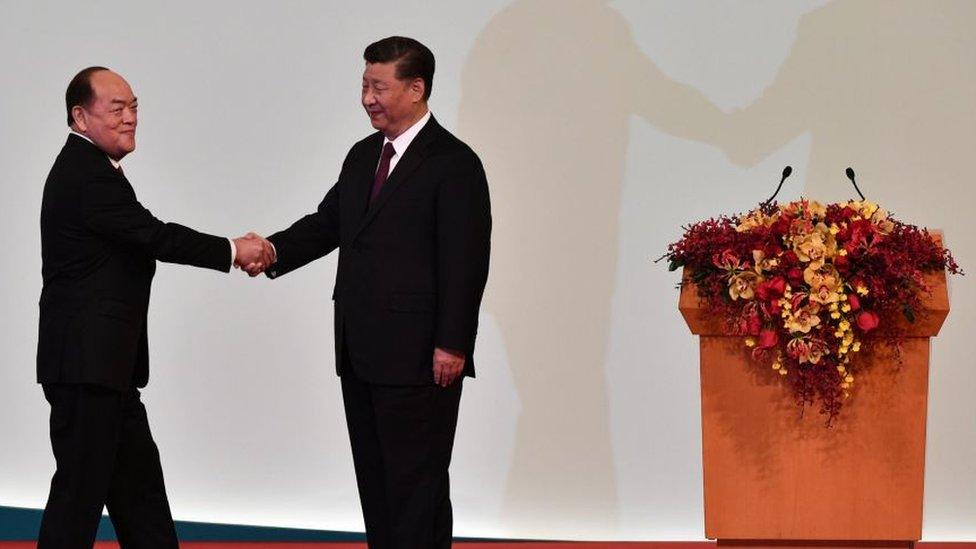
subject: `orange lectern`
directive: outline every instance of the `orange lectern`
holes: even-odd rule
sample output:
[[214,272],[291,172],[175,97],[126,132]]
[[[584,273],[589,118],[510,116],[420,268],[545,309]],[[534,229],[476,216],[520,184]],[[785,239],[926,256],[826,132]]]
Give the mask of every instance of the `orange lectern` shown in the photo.
[[910,547],[921,538],[929,355],[929,338],[937,335],[949,311],[945,273],[940,271],[926,278],[933,292],[925,298],[925,311],[914,324],[902,323],[908,333],[899,358],[887,346],[875,341],[857,357],[861,364],[855,388],[830,429],[816,404],[800,408],[793,399],[790,386],[775,372],[749,358],[740,337],[725,336],[724,325],[705,310],[692,283],[684,286],[679,299],[679,308],[693,334],[700,336],[705,536],[717,540],[720,547]]

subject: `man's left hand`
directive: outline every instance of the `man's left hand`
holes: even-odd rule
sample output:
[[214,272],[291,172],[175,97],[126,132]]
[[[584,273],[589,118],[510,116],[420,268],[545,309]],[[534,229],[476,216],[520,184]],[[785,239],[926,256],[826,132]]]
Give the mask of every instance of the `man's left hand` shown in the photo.
[[452,383],[460,376],[464,369],[465,357],[464,353],[457,351],[440,348],[435,348],[433,356],[433,368],[434,382],[442,387],[446,387]]

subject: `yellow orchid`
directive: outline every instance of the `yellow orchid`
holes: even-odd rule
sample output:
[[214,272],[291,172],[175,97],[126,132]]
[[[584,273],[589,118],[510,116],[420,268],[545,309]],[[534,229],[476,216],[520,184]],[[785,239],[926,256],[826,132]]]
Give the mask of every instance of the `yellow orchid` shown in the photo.
[[889,213],[884,209],[879,207],[878,204],[866,200],[864,201],[853,201],[849,202],[849,206],[860,214],[853,219],[859,219],[861,218],[869,220],[877,229],[882,234],[889,234],[894,228],[894,223],[890,220]]
[[829,349],[826,345],[811,345],[807,359],[811,364],[817,364],[821,360],[823,356],[830,354]]
[[729,291],[730,297],[734,300],[740,299],[749,300],[754,299],[755,295],[755,287],[763,280],[757,273],[750,271],[744,271],[731,277],[729,281]]
[[826,215],[826,207],[818,201],[813,201],[808,203],[808,211],[812,217],[823,219]]
[[779,211],[771,215],[766,215],[759,210],[754,210],[747,215],[739,219],[739,223],[736,227],[736,232],[747,232],[755,228],[771,225],[779,217]]
[[814,269],[812,265],[804,270],[804,280],[810,287],[810,301],[827,305],[840,301],[840,291],[842,290],[843,282],[836,268],[830,264],[822,264],[819,269]]
[[799,308],[793,312],[788,313],[784,322],[784,327],[792,333],[809,333],[812,328],[820,325],[819,310],[819,306],[813,302],[804,307]]
[[865,200],[863,201],[857,201],[853,203],[856,204],[856,208],[864,218],[868,219],[872,218],[870,217],[879,210],[879,206],[877,204],[870,201]]
[[808,362],[812,364],[817,364],[826,355],[830,354],[829,348],[825,342],[818,339],[807,337],[798,337],[790,341],[787,345],[787,352],[800,363]]
[[761,250],[753,250],[753,254],[754,264],[756,272],[760,274],[764,271],[769,271],[774,269],[778,265],[779,261],[776,257],[766,257],[764,252]]
[[818,269],[829,259],[835,256],[837,252],[836,239],[827,226],[822,222],[815,225],[811,231],[793,239],[793,249],[800,261],[809,263],[809,268]]

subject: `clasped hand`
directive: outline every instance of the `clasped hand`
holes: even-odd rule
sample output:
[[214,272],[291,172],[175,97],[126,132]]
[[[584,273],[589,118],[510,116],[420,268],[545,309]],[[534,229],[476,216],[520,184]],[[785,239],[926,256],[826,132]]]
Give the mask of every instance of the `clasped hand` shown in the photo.
[[276,261],[276,256],[274,248],[269,241],[253,232],[249,232],[244,236],[233,239],[236,250],[236,255],[234,266],[243,270],[251,277],[257,276]]

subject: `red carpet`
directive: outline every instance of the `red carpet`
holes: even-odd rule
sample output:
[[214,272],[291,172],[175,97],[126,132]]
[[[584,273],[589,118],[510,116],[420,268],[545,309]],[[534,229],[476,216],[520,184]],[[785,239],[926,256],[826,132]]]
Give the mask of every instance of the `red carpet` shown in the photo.
[[[513,543],[455,543],[454,547],[461,549],[715,549],[714,542],[672,542],[666,541],[644,542],[600,542],[561,542],[541,543],[535,542]],[[366,543],[296,543],[240,542],[228,543],[199,541],[180,543],[181,549],[366,549]],[[916,545],[917,549],[976,549],[976,543],[964,542],[957,543],[939,542],[923,542]],[[31,541],[9,541],[0,543],[0,549],[34,549],[35,543]],[[119,549],[115,542],[101,541],[95,544],[95,549]]]
[[[454,547],[461,549],[715,549],[715,543],[705,542],[581,542],[577,543],[565,542],[538,543],[532,542],[504,543],[500,541],[491,543],[455,543]],[[181,549],[366,549],[365,543],[336,543],[282,542],[278,543],[264,542],[185,542],[180,544]],[[35,542],[0,542],[0,549],[34,549]],[[118,549],[118,545],[113,542],[97,542],[94,549]],[[936,549],[930,546],[926,549]],[[953,549],[962,549],[960,546]]]

